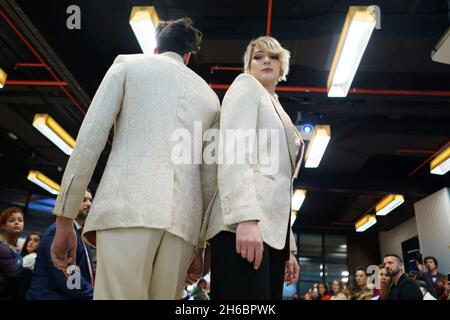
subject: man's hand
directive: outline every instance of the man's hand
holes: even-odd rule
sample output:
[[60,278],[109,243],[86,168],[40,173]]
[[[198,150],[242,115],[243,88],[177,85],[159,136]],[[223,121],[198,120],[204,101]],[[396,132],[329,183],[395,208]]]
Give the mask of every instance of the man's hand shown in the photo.
[[286,262],[285,267],[285,276],[284,281],[289,285],[296,283],[299,279],[300,268],[298,264],[297,260],[294,254],[291,251],[289,261]]
[[250,221],[245,221],[238,224],[236,232],[236,251],[241,257],[249,262],[254,264],[254,269],[256,270],[260,267],[262,259],[264,247],[263,246],[263,242],[260,230],[256,220],[252,220]]
[[185,284],[190,285],[194,284],[199,278],[201,278],[203,270],[203,259],[204,261],[203,255],[204,249],[202,248],[198,250],[197,254],[195,254],[193,260],[190,265],[185,278]]
[[53,242],[51,246],[51,258],[53,263],[55,267],[61,270],[65,273],[68,266],[76,264],[76,260],[77,240],[74,228],[73,227],[73,219],[62,217],[56,217],[56,231],[55,236]]

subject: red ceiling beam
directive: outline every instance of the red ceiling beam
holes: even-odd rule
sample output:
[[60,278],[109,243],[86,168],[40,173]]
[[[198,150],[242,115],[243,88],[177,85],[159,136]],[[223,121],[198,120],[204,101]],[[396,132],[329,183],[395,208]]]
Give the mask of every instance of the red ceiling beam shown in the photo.
[[[0,14],[3,18],[17,35],[22,41],[31,51],[34,55],[39,61],[48,71],[54,79],[56,81],[61,81],[58,76],[54,73],[44,60],[29,42],[15,25],[3,11],[4,10],[0,10]],[[82,107],[70,93],[63,85],[59,85],[60,88],[72,102],[80,112],[84,115],[86,114],[86,109]]]
[[[405,95],[428,96],[450,96],[450,91],[443,91],[421,90],[401,90],[379,89],[364,89],[354,88],[349,90],[349,93],[356,94],[388,95]],[[278,86],[275,91],[284,92],[293,92],[316,93],[326,93],[328,88],[318,87],[312,87],[290,86]],[[212,89],[221,90],[225,90],[229,88],[230,84],[212,84],[211,87]]]
[[266,36],[270,36],[271,26],[272,7],[272,0],[268,0],[268,10],[267,17],[266,32]]
[[423,162],[408,175],[408,177],[410,177],[419,171],[422,167],[428,163],[442,151],[448,146],[450,145],[450,141],[448,141],[445,145],[435,152],[428,158]]
[[29,86],[68,86],[67,82],[63,81],[48,81],[30,80],[6,80],[5,85],[10,85]]

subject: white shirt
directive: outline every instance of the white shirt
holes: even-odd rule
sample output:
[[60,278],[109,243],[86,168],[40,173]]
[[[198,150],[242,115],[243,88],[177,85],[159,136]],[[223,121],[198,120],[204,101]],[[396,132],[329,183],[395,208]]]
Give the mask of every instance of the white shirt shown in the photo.
[[35,263],[37,255],[37,253],[33,252],[23,257],[23,268],[28,268],[26,269],[34,270]]

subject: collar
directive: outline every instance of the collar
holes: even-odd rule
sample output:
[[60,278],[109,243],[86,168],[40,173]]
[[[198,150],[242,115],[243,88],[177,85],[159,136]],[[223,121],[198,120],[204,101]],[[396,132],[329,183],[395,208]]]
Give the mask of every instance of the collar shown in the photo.
[[82,227],[76,220],[73,220],[73,222],[77,231],[78,231],[83,228]]
[[184,65],[184,62],[182,57],[178,54],[174,52],[167,51],[167,52],[162,53],[161,56],[168,57]]

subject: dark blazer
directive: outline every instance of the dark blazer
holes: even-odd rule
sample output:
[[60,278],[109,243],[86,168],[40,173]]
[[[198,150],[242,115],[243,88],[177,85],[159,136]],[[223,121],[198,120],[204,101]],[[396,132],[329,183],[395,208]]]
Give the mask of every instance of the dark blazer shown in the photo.
[[423,300],[423,295],[421,291],[417,285],[410,279],[403,273],[396,286],[394,283],[391,288],[388,296],[386,300]]
[[[25,297],[29,300],[88,300],[93,298],[93,289],[91,283],[87,257],[81,237],[80,231],[74,226],[77,237],[77,244],[76,265],[80,268],[81,278],[81,289],[69,289],[67,285],[67,277],[62,271],[53,266],[50,254],[50,249],[55,235],[56,225],[52,224],[46,231],[42,238],[37,254],[36,262],[32,277],[31,284]],[[90,248],[87,245],[87,249],[89,256],[89,261],[92,261]]]

